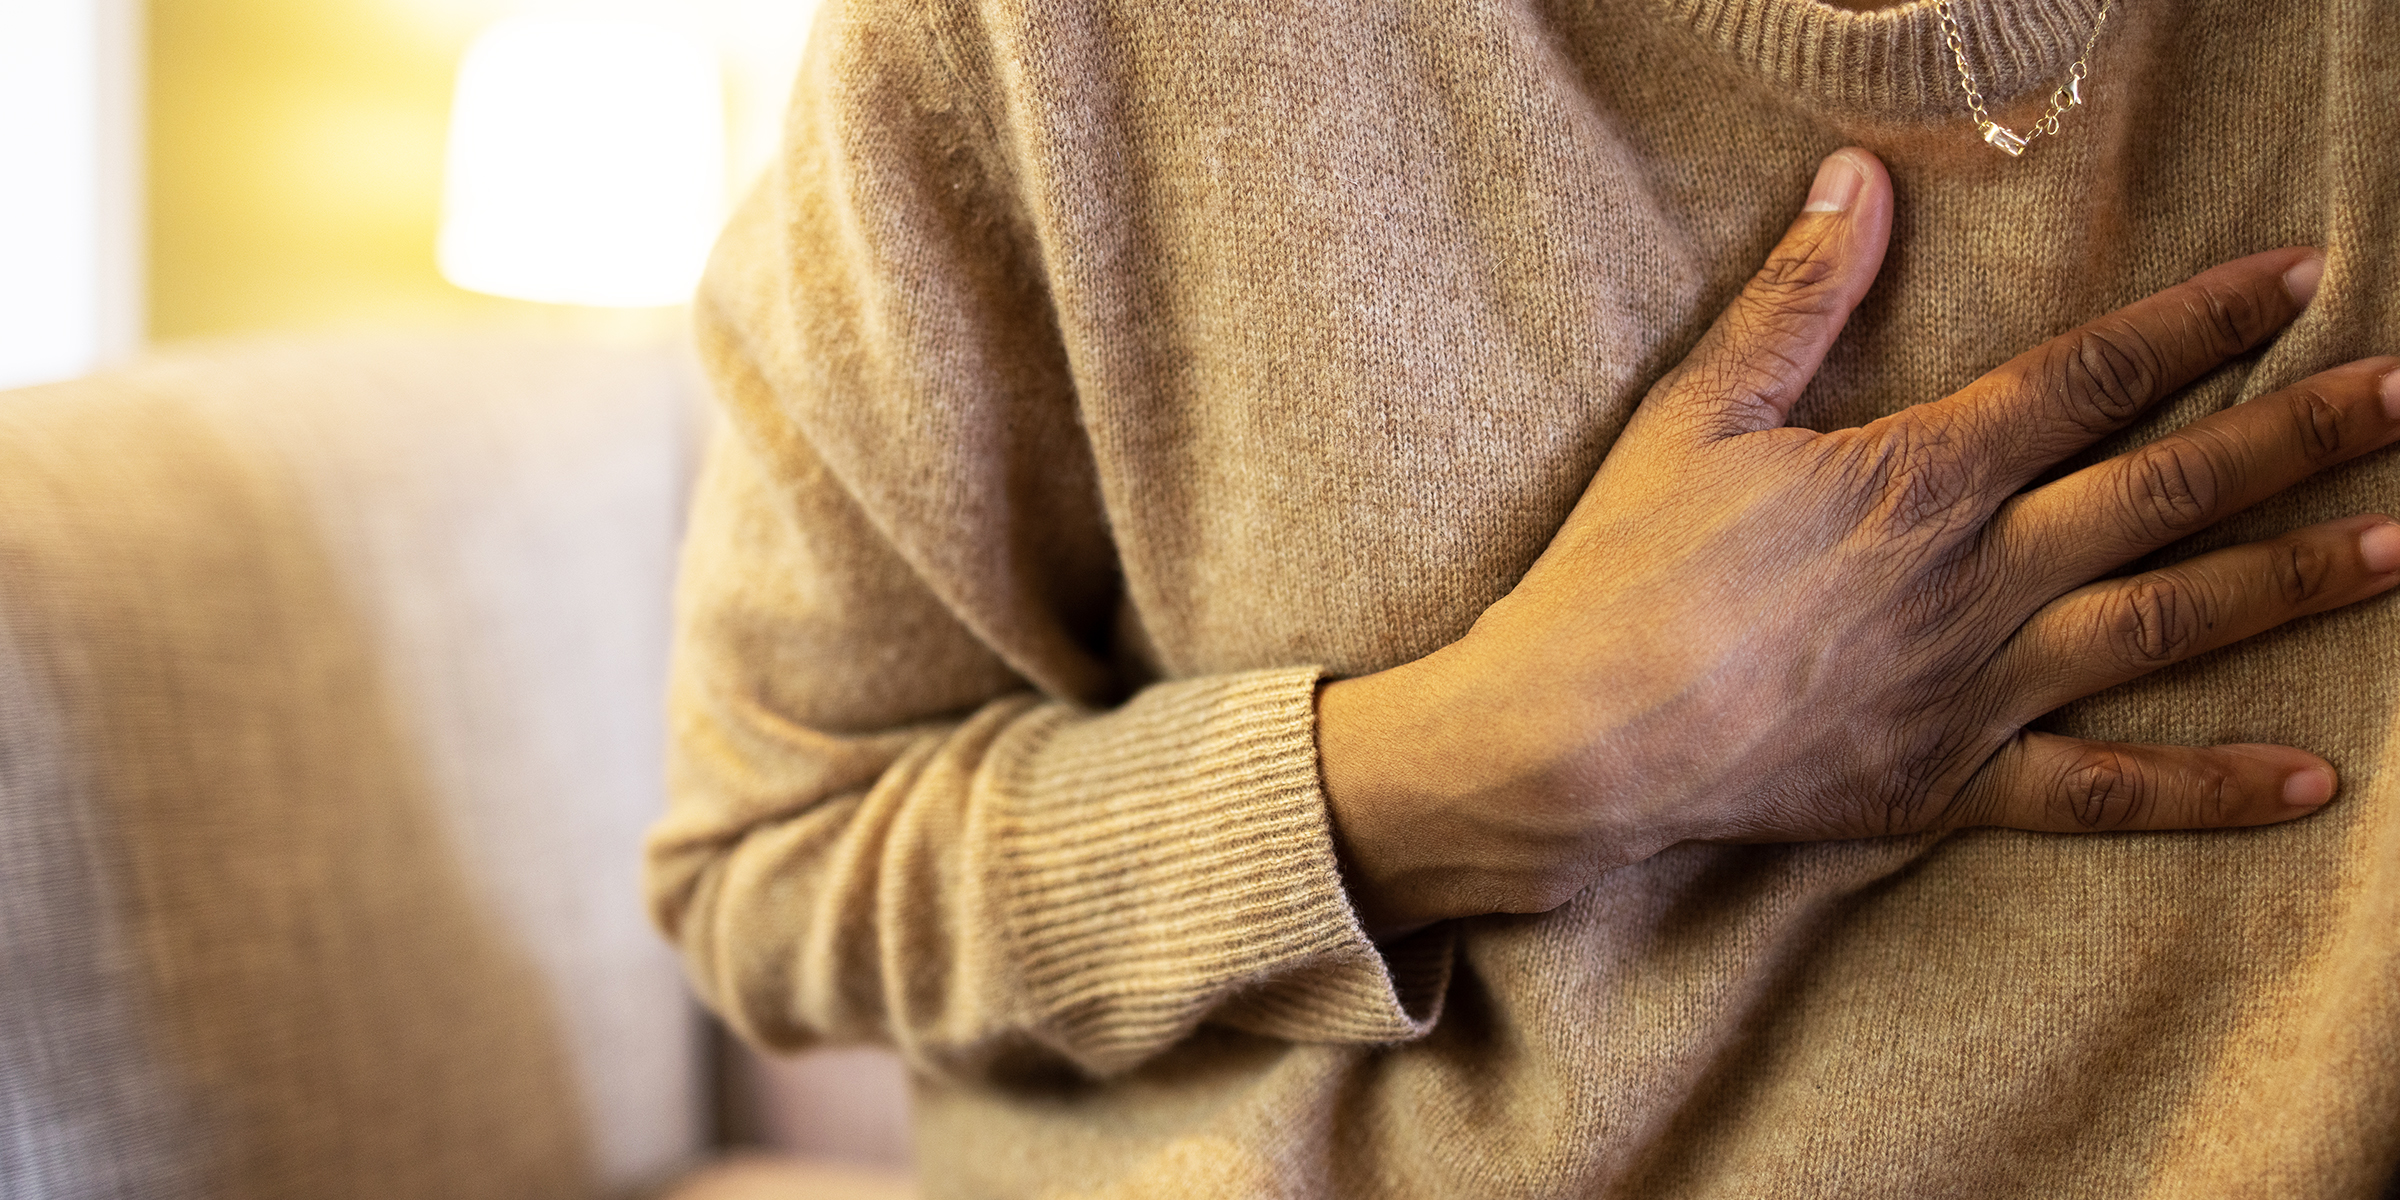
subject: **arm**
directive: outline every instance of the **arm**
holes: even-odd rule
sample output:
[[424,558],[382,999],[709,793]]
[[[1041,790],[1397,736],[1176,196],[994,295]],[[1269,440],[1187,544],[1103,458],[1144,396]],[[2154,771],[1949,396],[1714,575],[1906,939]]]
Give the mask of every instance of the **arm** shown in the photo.
[[[1958,396],[1866,428],[1823,435],[1781,428],[1782,416],[1877,268],[1891,199],[1878,169],[1843,209],[1806,214],[1759,283],[1652,397],[1540,563],[1462,641],[1416,663],[1325,687],[1316,738],[1311,668],[1153,686],[1111,710],[1112,571],[1028,214],[928,38],[840,27],[806,83],[781,191],[728,236],[704,310],[704,331],[735,429],[712,466],[687,583],[677,694],[677,803],[652,845],[656,909],[717,1006],[761,1041],[888,1036],[926,1065],[984,1069],[1032,1049],[1101,1073],[1133,1065],[1206,1018],[1298,1040],[1389,1041],[1424,1029],[1439,982],[1438,940],[1373,950],[1350,909],[1395,932],[1452,917],[1550,908],[1606,869],[1680,840],[1844,838],[1986,822],[2066,829],[2250,824],[2304,813],[2331,790],[2329,767],[2289,748],[2120,748],[2022,731],[2050,706],[2296,615],[2356,600],[2400,579],[2372,547],[2391,523],[2356,519],[2130,581],[2087,582],[2318,467],[2388,443],[2400,428],[2370,400],[2379,369],[2359,364],[2012,500],[2040,470],[2290,318],[2306,297],[2283,282],[2305,251],[2257,255],[2033,353]],[[2332,449],[2287,436],[2315,397],[2333,415]],[[2276,564],[2301,561],[2305,586],[2279,589]],[[2172,467],[2180,488],[2129,488]]]
[[972,1072],[1058,1059],[1097,1075],[1128,1067],[1208,1018],[1298,1041],[1387,1041],[1412,1036],[1429,1022],[1443,955],[1390,966],[1356,924],[1336,870],[1314,753],[1314,668],[1181,680],[1120,697],[1109,645],[1118,603],[1113,559],[1038,265],[998,160],[926,32],[895,15],[870,26],[836,17],[819,32],[779,174],[726,234],[700,304],[701,347],[730,420],[705,469],[682,586],[673,692],[672,810],[650,840],[648,884],[657,921],[679,944],[703,997],[753,1040],[787,1047],[818,1039],[895,1041],[920,1069]]

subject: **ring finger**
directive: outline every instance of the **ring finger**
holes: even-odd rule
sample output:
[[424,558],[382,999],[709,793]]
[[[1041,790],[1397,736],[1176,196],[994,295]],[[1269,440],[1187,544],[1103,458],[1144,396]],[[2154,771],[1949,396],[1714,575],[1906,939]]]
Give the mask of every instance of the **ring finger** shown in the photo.
[[2274,539],[2227,548],[2133,577],[2098,581],[2066,594],[2034,615],[2000,652],[1999,677],[2015,681],[2023,708],[2015,715],[2027,721],[2063,704],[2264,631],[2295,618],[2348,605],[2400,585],[2400,524],[2385,516],[2370,514],[2301,529]]

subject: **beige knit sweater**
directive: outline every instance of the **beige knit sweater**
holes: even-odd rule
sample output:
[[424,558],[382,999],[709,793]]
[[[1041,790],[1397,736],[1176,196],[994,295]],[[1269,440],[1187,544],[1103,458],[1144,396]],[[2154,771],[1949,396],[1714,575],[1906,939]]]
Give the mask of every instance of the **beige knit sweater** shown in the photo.
[[[856,0],[821,17],[779,171],[726,234],[700,304],[704,345],[730,418],[696,504],[674,696],[675,798],[648,861],[654,908],[708,999],[746,1035],[775,1047],[860,1039],[896,1043],[917,1070],[922,1177],[934,1197],[2370,1196],[2400,1154],[2400,614],[2392,596],[2286,628],[2082,705],[2054,722],[2088,736],[2173,742],[2282,741],[2324,753],[2345,772],[2342,798],[2310,820],[2242,832],[2066,837],[1995,831],[1839,844],[1678,848],[1604,878],[1558,912],[1442,925],[1378,952],[1352,918],[1330,848],[1311,730],[1316,681],[1404,662],[1457,638],[1542,550],[1647,386],[1682,355],[1794,215],[1821,155],[1857,142],[1890,164],[1899,206],[1890,259],[1795,419],[1839,427],[1939,396],[2041,339],[2244,252],[2316,242],[2330,265],[2314,309],[2269,347],[2209,375],[2113,449],[2343,361],[2400,347],[2400,7],[2389,0],[2118,0],[2065,135],[2010,161],[1975,139],[1929,4],[1851,15],[1805,0],[1178,0]],[[1960,0],[1970,61],[1996,112],[2022,126],[2075,57],[2097,0]],[[2306,485],[2198,540],[2210,546],[2400,502],[2400,458],[2385,455]]]

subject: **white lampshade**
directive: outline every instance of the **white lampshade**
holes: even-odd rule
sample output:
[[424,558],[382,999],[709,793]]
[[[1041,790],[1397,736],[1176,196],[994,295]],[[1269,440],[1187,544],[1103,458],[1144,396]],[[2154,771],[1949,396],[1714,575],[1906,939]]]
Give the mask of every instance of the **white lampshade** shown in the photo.
[[630,19],[527,17],[500,22],[477,39],[461,61],[451,124],[439,262],[445,278],[472,291],[545,302],[605,306],[649,306],[681,303],[689,297],[725,212],[725,99],[717,59],[706,47],[668,26]]

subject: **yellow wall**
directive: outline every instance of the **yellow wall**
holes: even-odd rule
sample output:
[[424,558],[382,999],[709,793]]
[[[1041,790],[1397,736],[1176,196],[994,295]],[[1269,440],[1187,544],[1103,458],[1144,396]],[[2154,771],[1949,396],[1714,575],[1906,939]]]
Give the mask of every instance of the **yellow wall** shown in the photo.
[[[449,98],[457,58],[475,33],[495,18],[526,8],[525,0],[149,0],[149,136],[150,332],[154,341],[239,331],[559,320],[555,310],[463,292],[441,280],[433,261]],[[715,25],[731,59],[736,145],[759,146],[766,135],[808,20],[811,0],[675,0],[674,8]]]
[[460,291],[438,277],[433,257],[448,99],[455,62],[473,28],[417,18],[396,0],[150,0],[150,331],[155,340],[255,329],[439,323],[507,316],[528,307]]

